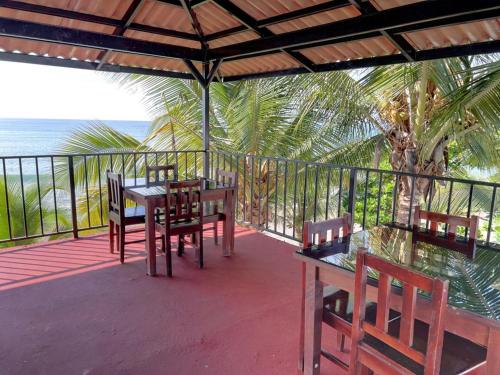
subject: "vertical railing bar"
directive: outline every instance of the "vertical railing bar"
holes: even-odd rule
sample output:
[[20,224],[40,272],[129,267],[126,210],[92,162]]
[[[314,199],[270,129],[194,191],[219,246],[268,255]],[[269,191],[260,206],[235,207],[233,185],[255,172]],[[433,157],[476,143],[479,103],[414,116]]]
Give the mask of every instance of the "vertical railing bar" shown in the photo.
[[[251,155],[251,175],[250,196],[250,224],[253,224],[253,210],[254,190],[254,182],[255,162],[255,156]],[[219,158],[219,154],[217,154],[217,167],[218,169]]]
[[38,202],[39,210],[40,222],[41,234],[44,235],[44,227],[43,216],[42,207],[41,194],[40,181],[39,168],[38,157],[35,157],[35,169],[37,184]]
[[68,165],[69,181],[71,208],[73,232],[73,237],[78,239],[78,224],[76,204],[76,193],[74,175],[74,163],[73,156],[68,156]]
[[399,187],[400,175],[397,175],[396,177],[395,184],[393,189],[392,204],[392,213],[391,222],[394,223],[395,221],[396,202],[396,198],[397,192]]
[[303,229],[304,223],[306,220],[306,214],[307,194],[307,190],[308,170],[308,164],[306,161],[304,171],[304,182],[303,201],[303,205],[302,209],[303,213],[302,218],[302,231]]
[[292,237],[295,238],[296,228],[296,213],[297,197],[297,193],[298,173],[298,162],[294,160],[294,188],[293,197],[294,195],[293,202],[293,208],[292,229]]
[[125,173],[125,158],[123,153],[121,154],[122,166],[122,171],[123,181],[125,185],[126,174]]
[[286,160],[285,163],[284,183],[283,202],[283,229],[282,233],[286,235],[286,219],[287,213],[286,215],[287,201],[287,193],[288,173],[288,160]]
[[25,235],[27,238],[28,234],[27,221],[26,204],[25,200],[24,183],[23,173],[21,157],[19,157],[18,160],[19,161],[20,179],[21,190],[22,198],[23,215],[24,229]]
[[339,179],[339,185],[338,198],[337,217],[341,217],[342,201],[343,181],[343,168],[340,168]]
[[12,228],[10,210],[9,199],[8,188],[8,184],[6,167],[6,163],[4,158],[2,158],[3,169],[4,185],[5,192],[6,210],[8,226],[9,235],[9,239],[13,239],[12,232]]
[[113,172],[114,172],[113,159],[113,154],[110,154],[110,171]]
[[270,180],[270,159],[268,158],[266,162],[267,173],[266,182],[266,229],[269,229],[269,200]]
[[[450,184],[450,187],[448,195],[447,210],[447,215],[450,215],[451,210],[452,196],[454,181],[452,180]],[[445,233],[449,232],[448,231],[448,223],[445,223]]]
[[198,152],[194,152],[194,176],[197,177],[198,175],[198,170],[197,166],[198,156],[197,158]]
[[275,183],[275,194],[274,199],[275,197],[274,206],[274,230],[276,233],[277,229],[277,223],[278,217],[277,208],[279,189],[278,184],[279,164],[279,159],[276,159],[275,164],[276,164]]
[[492,195],[492,199],[490,209],[488,226],[487,235],[487,245],[491,244],[490,243],[490,238],[492,230],[492,223],[494,218],[494,214],[496,199],[496,194],[497,188],[495,185],[493,188]]
[[369,183],[369,172],[367,169],[366,174],[366,179],[364,188],[364,192],[363,211],[363,215],[362,226],[363,230],[365,229],[366,225],[366,220],[367,200]]
[[415,197],[415,190],[416,178],[417,177],[413,176],[411,178],[412,181],[411,186],[410,198],[408,215],[407,226],[409,229],[411,226],[411,221],[413,205],[414,195]]
[[[470,185],[469,197],[468,201],[467,214],[467,218],[470,218],[472,205],[473,195],[474,188],[474,184],[472,182]],[[465,230],[465,236],[467,239],[468,233],[468,227],[466,227]]]
[[184,154],[185,158],[184,157],[185,161],[185,178],[187,181],[188,177],[188,155],[187,150]]
[[[216,169],[217,171],[220,167],[220,154],[221,153],[217,152],[217,156],[216,160],[217,160],[216,165]],[[253,174],[253,169],[252,171],[252,176]]]
[[[258,166],[259,171],[258,174],[258,227],[262,226],[261,225],[261,190],[262,170],[262,158],[259,157]],[[224,159],[224,170],[225,168],[225,157]]]
[[330,196],[329,198],[330,192],[330,188],[331,170],[331,166],[328,166],[327,177],[327,186],[326,193],[325,212],[325,220],[328,220],[329,214],[329,202]]
[[155,152],[155,163],[157,167],[158,165],[158,152]]
[[316,222],[317,218],[317,198],[318,192],[319,174],[319,165],[316,165],[315,182],[314,198],[313,209],[313,214],[314,222]]
[[52,155],[50,159],[51,161],[51,168],[52,186],[53,194],[54,206],[55,220],[56,228],[56,232],[59,232],[59,223],[58,218],[57,201],[56,191],[55,180],[54,162],[54,158]]
[[355,212],[357,193],[357,168],[352,168],[350,169],[349,178],[349,182],[348,205],[348,211],[351,215],[351,219],[353,227],[354,227],[355,221]]
[[101,169],[101,166],[100,155],[97,155],[97,170],[98,176],[99,196],[99,204],[100,216],[100,220],[101,226],[104,225],[103,213],[103,209],[102,190]]
[[[235,216],[237,219],[238,217],[239,211],[239,207],[238,196],[236,198]],[[236,158],[236,164],[235,169],[237,174],[239,174],[239,155],[237,155]],[[239,195],[239,187],[240,186],[236,186],[237,190],[237,194]],[[238,175],[238,177],[238,183],[240,180]],[[239,183],[237,184],[239,185]]]
[[[243,213],[243,222],[247,222],[247,212],[246,208],[247,204],[246,193],[246,189],[247,161],[246,162],[247,158],[245,155],[243,158],[243,205],[242,209]],[[214,157],[210,158],[213,163]]]
[[[431,211],[432,198],[434,181],[433,179],[430,179],[429,186],[428,194],[427,211]],[[429,227],[429,220],[426,220],[426,229],[430,228]]]
[[380,209],[381,203],[382,185],[383,173],[381,172],[379,173],[378,190],[377,204],[376,217],[376,225],[377,227],[380,223]]
[[134,172],[134,185],[137,185],[137,155],[135,152],[133,155]]
[[85,182],[86,198],[87,212],[87,216],[88,226],[91,227],[90,210],[89,194],[88,177],[87,162],[87,158],[88,157],[84,156],[84,166]]

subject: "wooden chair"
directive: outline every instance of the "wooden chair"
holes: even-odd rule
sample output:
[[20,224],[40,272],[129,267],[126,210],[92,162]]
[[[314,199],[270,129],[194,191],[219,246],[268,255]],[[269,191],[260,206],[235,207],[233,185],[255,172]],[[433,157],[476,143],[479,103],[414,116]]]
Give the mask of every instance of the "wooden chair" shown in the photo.
[[[343,324],[343,321],[348,312],[347,311],[349,296],[349,292],[332,287],[325,287],[323,295],[324,316],[323,321],[337,330],[337,349],[342,351],[344,347],[345,335],[350,335],[350,328],[345,328],[350,323]],[[345,213],[342,217],[314,223],[310,221],[305,221],[303,229],[303,247],[305,248],[326,242],[328,233],[331,232],[330,239],[338,239],[340,235],[340,231],[342,228],[342,238],[352,233],[351,214]],[[303,368],[304,338],[304,314],[305,296],[304,292],[305,286],[305,264],[303,264],[302,277],[302,304],[300,334],[300,355],[299,368]],[[342,366],[333,355],[327,355],[327,358]]]
[[120,255],[120,263],[124,262],[125,245],[128,244],[146,241],[143,239],[125,242],[125,233],[134,233],[144,231],[144,229],[134,230],[126,232],[125,227],[129,225],[133,225],[145,223],[145,210],[143,206],[139,206],[126,208],[123,192],[122,178],[121,174],[112,173],[108,170],[106,173],[108,194],[108,206],[109,234],[110,252],[114,254],[115,240],[115,230],[116,228],[117,245]]
[[[156,185],[164,184],[166,180],[170,180],[177,181],[178,179],[178,167],[176,163],[171,165],[146,166],[146,186],[148,187]],[[169,177],[171,171],[172,176]],[[161,178],[163,173],[163,179]]]
[[428,220],[430,223],[430,232],[435,235],[438,231],[438,227],[439,223],[447,224],[445,233],[451,238],[455,238],[457,227],[464,227],[468,229],[468,237],[473,240],[476,239],[479,220],[479,216],[473,216],[469,218],[458,216],[450,215],[434,212],[421,210],[419,206],[416,206],[414,212],[413,228],[416,232],[420,226],[421,220]]
[[[217,246],[218,243],[218,222],[221,221],[223,222],[223,241],[227,241],[227,233],[226,216],[223,211],[219,211],[219,206],[217,202],[209,202],[205,205],[204,214],[204,224],[213,223],[213,226],[203,230],[213,230],[214,236],[214,241]],[[233,172],[217,169],[215,183],[218,185],[223,185],[231,187],[237,187],[238,182],[237,177],[237,172]]]
[[166,181],[166,196],[164,212],[168,213],[163,220],[156,224],[156,229],[164,237],[167,271],[167,276],[172,278],[171,236],[179,236],[178,256],[182,256],[184,239],[185,235],[195,234],[200,237],[196,241],[198,247],[197,251],[199,267],[203,269],[203,206],[200,199],[202,184],[202,180],[192,180],[179,182]]
[[[454,335],[444,333],[448,292],[448,281],[434,278],[384,260],[359,248],[356,257],[355,293],[349,374],[368,373],[367,369],[378,374],[466,374],[469,370],[477,371],[485,365],[486,350],[471,342]],[[368,322],[365,315],[367,290],[367,268],[379,272],[377,297],[376,318],[374,323]],[[427,305],[430,324],[428,325],[415,319],[415,312],[419,297],[416,290],[421,290],[429,294]],[[393,323],[389,324],[389,307],[396,294],[401,294],[401,318]],[[396,293],[400,289],[392,286],[392,279],[398,279],[402,284],[402,292]]]

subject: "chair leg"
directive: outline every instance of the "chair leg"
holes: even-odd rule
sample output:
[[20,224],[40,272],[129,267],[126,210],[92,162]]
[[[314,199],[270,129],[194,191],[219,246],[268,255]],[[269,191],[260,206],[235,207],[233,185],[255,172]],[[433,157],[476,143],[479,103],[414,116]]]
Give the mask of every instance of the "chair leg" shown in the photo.
[[179,235],[178,240],[178,249],[177,254],[180,258],[183,255],[184,251],[184,235]]
[[214,241],[215,245],[218,245],[218,222],[215,222],[213,229],[214,233]]
[[166,250],[165,248],[166,254],[166,269],[167,277],[172,277],[172,261],[171,248],[171,244],[170,237],[168,238],[167,239],[165,234],[164,239],[164,240],[166,244]]
[[198,250],[198,254],[199,268],[203,268],[204,264],[203,255],[203,229],[200,230],[199,235]]
[[345,348],[345,335],[338,331],[336,333],[336,349],[340,352],[344,352]]
[[109,220],[109,243],[110,253],[114,253],[115,239],[115,232],[114,234],[115,225],[113,221],[111,220]]
[[124,263],[125,250],[125,227],[124,225],[120,225],[119,228],[119,237],[120,257],[120,262],[123,263]]

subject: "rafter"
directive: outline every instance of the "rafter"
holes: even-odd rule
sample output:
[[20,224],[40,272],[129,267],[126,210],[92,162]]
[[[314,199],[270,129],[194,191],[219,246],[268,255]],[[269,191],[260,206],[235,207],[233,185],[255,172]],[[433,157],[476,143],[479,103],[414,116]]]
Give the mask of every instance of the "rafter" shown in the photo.
[[201,46],[203,50],[207,50],[208,49],[208,45],[205,40],[204,33],[200,23],[199,22],[196,13],[192,10],[191,6],[191,2],[188,1],[190,0],[179,0],[189,19],[192,26],[200,40]]
[[406,31],[418,30],[425,24],[439,21],[440,27],[453,23],[457,17],[463,20],[472,21],[484,18],[500,16],[500,3],[496,0],[476,0],[472,2],[465,0],[441,0],[437,1],[420,2],[382,11],[373,14],[365,15],[305,29],[249,41],[211,50],[210,59],[241,57],[288,48],[296,49],[307,48],[316,43],[334,44],[339,40],[359,40],[382,30],[398,33],[398,28],[406,28]]
[[0,35],[5,36],[26,39],[43,41],[97,49],[108,49],[120,52],[145,55],[159,57],[166,57],[182,59],[187,58],[191,60],[200,61],[202,58],[201,50],[162,43],[134,39],[125,37],[74,29],[25,21],[4,18],[0,18]]
[[[275,35],[272,31],[264,27],[263,28],[259,28],[256,20],[248,14],[228,0],[213,0],[213,2],[221,8],[229,13],[238,20],[249,29],[255,32],[262,37],[269,37]],[[287,54],[302,65],[311,72],[314,72],[314,63],[302,54],[298,52],[285,49],[281,49],[281,51]]]
[[[57,8],[13,0],[0,0],[0,7],[34,13],[42,14],[69,19],[116,27],[120,27],[122,24],[122,20],[107,17],[97,16],[92,14]],[[127,27],[131,30],[139,31],[183,39],[196,41],[200,41],[197,35],[184,32],[156,27],[137,23],[132,23]]]
[[[402,36],[385,30],[381,30],[380,34],[390,41],[401,53],[410,62],[414,60],[415,54],[415,50],[407,40]],[[356,0],[348,0],[354,7],[356,7],[361,14],[372,14],[378,11],[373,4],[368,1]]]
[[[119,36],[123,36],[142,6],[145,2],[145,0],[133,0],[124,15],[119,26],[116,27],[113,33],[113,35]],[[112,50],[108,50],[101,52],[96,60],[100,61],[98,67],[97,65],[97,70],[100,70],[107,60]]]

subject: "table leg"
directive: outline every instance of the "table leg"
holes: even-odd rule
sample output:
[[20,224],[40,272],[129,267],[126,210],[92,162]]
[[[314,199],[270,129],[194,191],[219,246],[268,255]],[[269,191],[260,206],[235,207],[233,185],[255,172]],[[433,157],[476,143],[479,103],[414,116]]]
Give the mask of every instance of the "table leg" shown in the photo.
[[305,287],[306,269],[306,265],[303,261],[300,268],[302,268],[301,273],[301,307],[300,305],[301,311],[300,319],[299,340],[299,355],[298,370],[302,372],[304,371],[304,323],[305,301]]
[[153,203],[148,199],[145,208],[145,236],[146,240],[145,245],[147,264],[147,274],[150,276],[156,276],[156,255],[155,214],[155,208]]
[[304,322],[304,375],[320,375],[321,334],[322,315],[323,303],[323,288],[322,284],[318,279],[318,269],[315,265],[307,264],[306,267],[305,299]]
[[494,329],[495,328],[490,328],[489,334],[487,355],[486,370],[486,375],[491,375],[498,374],[498,370],[500,369],[500,330]]

